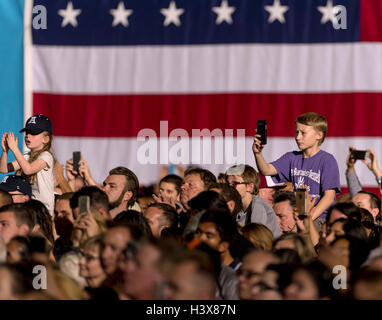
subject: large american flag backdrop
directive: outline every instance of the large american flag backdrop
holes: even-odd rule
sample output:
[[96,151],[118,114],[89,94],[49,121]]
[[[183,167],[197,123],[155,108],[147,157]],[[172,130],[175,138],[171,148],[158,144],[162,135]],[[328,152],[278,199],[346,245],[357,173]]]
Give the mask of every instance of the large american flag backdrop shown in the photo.
[[[144,141],[138,141],[137,134],[143,129],[150,129],[160,136],[160,121],[167,121],[169,133],[174,129],[191,137],[193,129],[233,129],[234,136],[238,135],[237,129],[245,129],[245,146],[238,146],[241,153],[245,150],[245,163],[255,166],[251,147],[257,119],[267,119],[269,140],[264,152],[265,159],[270,161],[297,147],[294,141],[294,120],[301,113],[313,111],[323,114],[328,119],[329,131],[323,149],[335,155],[341,171],[341,184],[345,185],[345,159],[350,145],[361,149],[372,148],[382,159],[382,1],[378,0],[125,0],[35,0],[33,5],[44,5],[47,9],[47,29],[31,29],[32,41],[26,48],[29,58],[30,76],[25,85],[31,87],[33,106],[26,114],[42,113],[51,118],[54,128],[54,151],[59,161],[64,162],[71,157],[73,151],[82,151],[96,180],[102,182],[111,168],[120,165],[126,166],[135,171],[143,185],[157,181],[159,164],[145,164],[138,161],[137,154]],[[371,186],[377,186],[373,176],[361,162],[356,167],[362,183]],[[212,164],[200,164],[216,174],[225,170],[231,163],[219,163],[212,158]],[[346,21],[337,20],[338,4],[346,9]],[[335,22],[346,22],[346,29],[335,29]],[[158,152],[168,152],[158,144]],[[190,142],[190,160],[193,149]]]

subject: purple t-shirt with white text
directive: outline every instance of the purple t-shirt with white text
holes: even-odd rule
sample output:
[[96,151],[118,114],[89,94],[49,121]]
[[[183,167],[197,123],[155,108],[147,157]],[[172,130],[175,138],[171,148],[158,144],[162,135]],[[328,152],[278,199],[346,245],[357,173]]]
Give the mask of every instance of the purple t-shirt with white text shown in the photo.
[[[281,182],[292,182],[294,191],[304,185],[308,185],[308,191],[312,198],[318,196],[316,203],[320,200],[326,190],[335,189],[336,194],[340,193],[340,183],[339,170],[337,162],[333,155],[322,150],[321,150],[311,158],[304,158],[302,151],[297,151],[289,152],[285,154],[277,160],[271,163],[276,169]],[[325,214],[320,217],[324,218]],[[335,205],[335,199],[333,203]]]

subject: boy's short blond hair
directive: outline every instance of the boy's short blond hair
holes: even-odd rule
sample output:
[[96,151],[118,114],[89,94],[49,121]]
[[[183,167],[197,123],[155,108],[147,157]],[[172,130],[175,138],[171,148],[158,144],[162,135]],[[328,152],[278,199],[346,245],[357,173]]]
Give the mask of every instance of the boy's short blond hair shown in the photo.
[[322,132],[323,136],[318,145],[322,145],[326,137],[328,129],[328,126],[327,121],[325,117],[317,113],[312,112],[308,112],[299,116],[298,117],[295,122],[295,124],[299,123],[305,125],[311,126],[318,132]]

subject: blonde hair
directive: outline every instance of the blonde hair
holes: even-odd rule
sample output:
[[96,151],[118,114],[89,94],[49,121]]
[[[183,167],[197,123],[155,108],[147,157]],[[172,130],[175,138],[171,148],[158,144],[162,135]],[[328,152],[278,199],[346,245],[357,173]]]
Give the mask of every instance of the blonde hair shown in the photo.
[[266,251],[270,251],[272,250],[272,246],[274,239],[272,232],[265,226],[261,224],[254,223],[250,223],[242,228],[241,231],[244,237],[254,244],[255,247]]
[[[107,221],[105,217],[100,214],[97,210],[94,210],[90,209],[90,212],[95,220],[98,226],[99,234],[102,234],[107,231]],[[90,238],[85,229],[83,233],[82,232],[82,237],[80,241],[80,246],[82,247]]]
[[[28,162],[31,163],[35,161],[42,153],[46,151],[50,153],[52,155],[53,159],[53,167],[56,161],[56,160],[51,151],[53,137],[51,133],[44,131],[43,133],[44,135],[49,137],[49,142],[44,145],[42,149],[33,154],[30,152],[28,153],[29,157]],[[36,173],[32,175],[25,175],[21,169],[17,171],[16,175],[19,175],[23,177],[28,180],[30,184],[34,184],[37,178],[37,173]]]
[[328,126],[327,121],[325,117],[317,113],[312,112],[308,112],[301,115],[296,119],[295,124],[299,123],[305,125],[312,126],[316,132],[322,132],[323,136],[319,143],[320,146],[324,141],[326,137],[328,129]]

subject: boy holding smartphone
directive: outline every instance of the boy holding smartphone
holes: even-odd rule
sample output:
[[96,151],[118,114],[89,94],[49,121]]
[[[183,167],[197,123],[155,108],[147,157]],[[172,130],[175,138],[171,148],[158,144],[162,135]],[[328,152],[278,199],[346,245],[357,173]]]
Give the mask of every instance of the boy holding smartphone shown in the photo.
[[336,194],[340,192],[340,182],[338,165],[334,156],[320,149],[321,146],[326,136],[328,127],[325,117],[316,113],[311,112],[300,115],[295,122],[295,139],[300,151],[293,151],[285,154],[277,160],[268,164],[262,155],[262,151],[264,147],[259,140],[260,136],[255,134],[253,146],[253,150],[258,169],[264,176],[273,176],[278,175],[280,182],[292,182],[294,191],[300,188],[305,187],[312,198],[318,197],[315,207],[311,211],[313,221],[320,217],[320,225],[324,219],[327,210],[335,201]]

